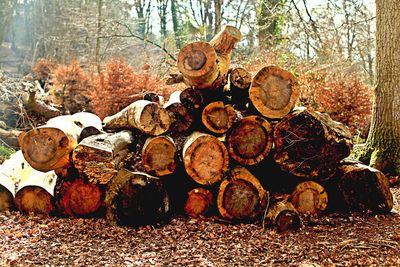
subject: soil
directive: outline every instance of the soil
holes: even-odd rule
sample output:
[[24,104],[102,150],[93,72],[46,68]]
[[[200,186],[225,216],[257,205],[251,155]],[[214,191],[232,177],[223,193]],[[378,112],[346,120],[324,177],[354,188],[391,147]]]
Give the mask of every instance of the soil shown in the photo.
[[331,214],[318,218],[303,218],[303,226],[298,231],[280,233],[272,229],[263,230],[261,224],[228,224],[214,218],[204,218],[194,219],[182,217],[173,218],[169,224],[156,228],[150,226],[138,228],[109,227],[103,219],[72,219],[36,216],[38,215],[23,216],[16,212],[0,214],[0,266],[72,266],[163,266],[167,265],[182,266],[231,266],[235,265],[256,266],[400,266],[400,188],[398,184],[391,190],[397,200],[391,214],[384,215],[368,214]]

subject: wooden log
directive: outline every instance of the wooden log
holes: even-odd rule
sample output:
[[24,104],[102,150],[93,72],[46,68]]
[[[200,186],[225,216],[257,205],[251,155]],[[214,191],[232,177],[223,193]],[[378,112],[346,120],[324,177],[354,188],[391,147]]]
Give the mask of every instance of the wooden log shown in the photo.
[[241,67],[238,67],[231,70],[229,77],[229,88],[231,96],[231,100],[235,107],[241,110],[245,108],[249,100],[249,89],[252,81],[252,77],[250,73],[245,69]]
[[24,163],[26,163],[25,159],[24,159],[21,151],[17,151],[17,152],[11,155],[9,159],[5,160],[0,166],[0,212],[5,211],[13,210],[15,208],[14,206],[15,186],[19,181],[18,173],[20,173]]
[[224,144],[215,137],[204,133],[194,132],[189,136],[184,145],[183,150],[183,160],[186,171],[193,180],[202,185],[210,185],[220,181],[223,177],[224,173],[228,170],[229,160],[228,152]]
[[123,166],[124,160],[129,152],[128,146],[133,143],[135,139],[132,132],[125,130],[120,132],[112,134],[110,133],[95,135],[86,138],[77,146],[73,152],[72,157],[74,165],[82,177],[85,177],[90,183],[107,184],[112,179]]
[[168,216],[170,208],[169,199],[168,195],[161,180],[144,173],[136,172],[131,172],[125,169],[121,169],[113,180],[107,185],[105,201],[106,209],[106,220],[111,225],[117,225],[136,226],[150,224],[155,224],[163,222]]
[[388,179],[383,173],[378,170],[357,162],[351,161],[344,161],[339,165],[336,179],[334,179],[339,190],[341,199],[344,204],[341,209],[352,211],[365,211],[372,210],[373,212],[386,213],[391,211],[393,207],[393,197],[390,191]]
[[262,68],[253,79],[249,94],[250,99],[255,108],[264,116],[268,118],[282,118],[290,112],[295,105],[300,93],[300,90],[296,78],[291,73],[276,66],[270,66]]
[[165,106],[163,106],[168,113],[171,119],[170,132],[175,133],[180,133],[188,130],[192,124],[193,118],[192,120],[192,116],[189,111],[180,101],[180,97],[181,91],[177,91],[173,93],[172,93],[168,102],[163,105]]
[[202,215],[205,215],[210,209],[213,204],[213,195],[209,190],[202,188],[195,188],[188,193],[188,197],[186,201],[184,209],[186,214],[192,217],[198,217]]
[[236,44],[241,38],[241,33],[237,28],[230,26],[225,26],[209,43],[205,42],[196,42],[189,44],[181,49],[178,55],[178,68],[183,76],[185,84],[189,86],[202,89],[207,88],[219,88],[224,85],[229,68],[231,53]]
[[226,139],[228,144],[229,155],[235,160],[241,164],[246,165],[253,165],[263,160],[269,153],[272,147],[273,142],[272,133],[272,128],[268,121],[260,116],[251,115],[243,118],[233,125],[230,131],[228,131]]
[[204,104],[204,96],[201,90],[193,88],[187,88],[181,92],[179,96],[180,98],[180,102],[190,111],[194,111],[200,109]]
[[92,126],[88,126],[88,127],[83,128],[79,136],[78,140],[78,144],[84,139],[90,136],[97,135],[102,133],[104,132],[97,128]]
[[275,126],[274,133],[274,137],[276,148],[274,156],[275,161],[279,164],[282,170],[297,176],[319,181],[329,179],[334,173],[340,161],[349,155],[352,147],[351,140],[351,133],[345,126],[330,119],[328,115],[315,112],[302,108],[296,110],[287,116]]
[[297,211],[289,200],[289,195],[281,195],[279,196],[274,196],[265,219],[268,224],[275,227],[279,231],[283,232],[289,230],[295,230],[299,228],[301,223],[299,215]]
[[209,130],[214,133],[221,134],[227,132],[231,127],[236,118],[236,113],[234,109],[231,105],[226,105],[221,101],[216,101],[218,102],[213,102],[209,104],[203,109],[202,116],[202,122],[205,127]]
[[297,185],[295,189],[291,195],[291,201],[295,208],[299,213],[308,214],[319,215],[326,210],[328,202],[328,195],[324,187],[317,183],[313,181],[307,181],[301,183]]
[[174,142],[171,137],[163,136],[159,136],[157,137],[151,137],[147,139],[143,147],[142,152],[142,159],[143,165],[145,169],[149,174],[159,176],[164,176],[173,173],[175,169],[177,164],[176,159],[176,147]]
[[101,120],[96,115],[86,112],[82,112],[71,115],[67,115],[56,117],[51,119],[43,126],[20,134],[19,141],[21,149],[25,158],[30,165],[37,170],[45,172],[69,166],[71,162],[70,154],[77,145],[79,137],[83,128],[90,126],[92,126],[100,130],[102,129]]
[[227,179],[223,180],[219,188],[217,203],[218,209],[221,215],[225,218],[233,220],[252,220],[256,218],[264,211],[266,204],[267,196],[266,192],[256,177],[255,177],[246,169],[242,167],[234,168]]
[[103,205],[103,193],[99,185],[94,184],[85,182],[82,178],[78,178],[71,181],[69,180],[60,180],[61,182],[57,184],[55,192],[55,199],[57,210],[59,214],[64,215],[71,217],[93,217],[98,216]]
[[156,103],[145,100],[139,100],[134,102],[116,114],[108,117],[104,118],[103,122],[104,128],[113,130],[118,129],[130,129],[134,128],[139,130],[147,134],[152,135],[159,135],[165,133],[169,129],[170,125],[170,118],[166,110],[160,106]]
[[157,93],[155,92],[146,92],[143,97],[143,100],[145,100],[156,103],[162,104],[164,100],[162,99],[164,98]]

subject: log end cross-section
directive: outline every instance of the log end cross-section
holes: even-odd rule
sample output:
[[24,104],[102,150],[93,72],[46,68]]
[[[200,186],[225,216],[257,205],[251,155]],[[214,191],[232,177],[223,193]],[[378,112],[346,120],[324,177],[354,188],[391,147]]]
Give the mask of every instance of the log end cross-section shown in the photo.
[[328,195],[324,187],[317,183],[312,181],[307,181],[301,183],[297,185],[295,189],[291,195],[291,201],[296,209],[299,213],[310,214],[314,214],[318,215],[325,211],[327,207],[328,201]]

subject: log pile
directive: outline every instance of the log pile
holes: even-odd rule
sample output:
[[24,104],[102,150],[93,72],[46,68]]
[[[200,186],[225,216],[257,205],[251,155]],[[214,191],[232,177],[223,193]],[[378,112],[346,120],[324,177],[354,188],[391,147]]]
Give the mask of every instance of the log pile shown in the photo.
[[[300,227],[300,214],[322,215],[331,210],[390,212],[393,202],[386,177],[380,172],[356,162],[343,161],[350,153],[352,148],[350,131],[344,126],[330,119],[327,115],[295,106],[299,95],[299,89],[295,75],[276,66],[266,66],[253,76],[242,67],[230,68],[230,57],[235,45],[242,37],[236,28],[227,26],[209,42],[194,42],[182,48],[178,56],[179,82],[184,82],[189,88],[172,94],[167,103],[150,91],[142,100],[136,101],[119,112],[100,121],[94,114],[81,113],[53,118],[45,125],[21,134],[19,138],[21,149],[19,160],[13,159],[14,166],[8,161],[0,168],[0,210],[11,209],[15,205],[23,213],[36,212],[76,217],[104,216],[111,225],[136,225],[165,223],[173,212],[183,212],[192,217],[215,215],[232,222],[262,221],[282,231]],[[16,171],[21,165],[36,171]],[[20,183],[15,192],[14,183]]]

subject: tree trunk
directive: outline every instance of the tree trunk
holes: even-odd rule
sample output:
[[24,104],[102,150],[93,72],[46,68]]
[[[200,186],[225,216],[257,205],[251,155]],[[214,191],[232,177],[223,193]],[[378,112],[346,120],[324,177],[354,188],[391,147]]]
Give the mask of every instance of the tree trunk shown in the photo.
[[268,118],[282,118],[290,112],[295,105],[299,97],[300,91],[297,81],[294,75],[287,71],[275,66],[269,66],[261,69],[254,77],[249,92],[250,99],[255,108],[264,116]]
[[332,120],[328,115],[310,111],[303,108],[296,110],[287,116],[275,126],[274,137],[276,148],[274,156],[275,162],[280,165],[282,170],[297,176],[320,181],[328,179],[333,175],[340,161],[344,158],[350,155],[352,145],[350,140],[351,134],[349,130],[343,125]]
[[289,230],[294,230],[299,228],[301,223],[300,224],[300,219],[299,215],[297,211],[289,200],[289,195],[284,195],[280,196],[274,196],[269,208],[268,212],[266,216],[266,220],[269,225],[276,227],[279,231],[283,232]]
[[170,119],[168,114],[166,110],[162,108],[156,103],[145,100],[138,100],[128,106],[116,114],[108,117],[104,118],[103,122],[105,129],[129,129],[134,128],[139,130],[147,134],[152,135],[159,135],[165,133],[169,129],[170,125]]
[[203,109],[202,116],[202,122],[205,127],[212,132],[218,134],[222,134],[228,131],[231,127],[233,123],[236,119],[236,113],[234,109],[231,105],[224,105],[224,102],[220,101],[216,101],[218,102],[213,102],[209,104]]
[[221,30],[222,12],[222,8],[223,0],[214,0],[215,20],[214,30],[214,34],[216,34]]
[[70,155],[74,148],[77,146],[79,137],[83,128],[88,126],[92,126],[98,129],[102,129],[101,120],[95,115],[90,113],[83,112],[72,115],[67,115],[56,117],[50,120],[43,126],[20,134],[19,139],[20,146],[24,156],[28,163],[34,168],[44,172],[69,166],[71,162]]
[[245,168],[239,167],[232,170],[228,178],[222,181],[219,190],[217,202],[219,213],[225,218],[236,220],[252,220],[259,216],[264,211],[267,199],[267,195],[266,192],[258,180]]
[[272,128],[268,121],[260,116],[256,116],[252,115],[244,118],[234,124],[227,134],[227,138],[229,154],[231,157],[239,163],[245,165],[253,165],[263,160],[271,150],[273,142],[272,133]]
[[112,179],[123,166],[124,160],[129,152],[128,146],[133,143],[135,139],[133,135],[130,131],[122,131],[114,134],[103,134],[91,136],[85,139],[77,146],[73,152],[72,157],[75,168],[77,169],[81,176],[87,178],[88,181],[93,183],[106,184]]
[[249,89],[252,81],[252,77],[250,73],[243,68],[239,67],[231,70],[229,78],[230,83],[229,84],[230,93],[232,98],[231,100],[234,105],[234,107],[240,110],[245,109],[247,104],[249,100]]
[[192,124],[193,119],[187,108],[181,103],[180,98],[181,91],[177,91],[173,93],[172,93],[168,102],[163,105],[165,106],[163,106],[168,113],[170,117],[171,121],[170,132],[177,133],[179,133],[184,132],[188,130]]
[[326,210],[328,202],[328,195],[324,187],[317,183],[312,181],[307,181],[301,183],[297,185],[295,189],[291,195],[291,201],[295,208],[299,213],[308,214],[314,214],[319,215]]
[[164,136],[159,136],[157,137],[151,137],[147,139],[143,147],[142,152],[142,159],[143,165],[145,169],[149,174],[159,176],[164,176],[173,173],[175,169],[177,164],[176,159],[176,147],[174,141],[170,137]]
[[208,43],[204,42],[195,42],[188,45],[181,49],[178,56],[178,67],[184,78],[184,82],[189,86],[202,89],[206,88],[211,89],[216,89],[220,88],[225,84],[230,62],[231,53],[235,45],[241,38],[241,33],[237,28],[230,26],[224,26],[226,27]]
[[374,99],[372,120],[369,134],[363,155],[360,159],[364,162],[386,173],[390,173],[394,175],[400,175],[400,112],[398,108],[400,105],[400,56],[399,52],[400,48],[400,10],[398,7],[399,3],[395,0],[376,0],[377,25],[376,38],[377,42],[376,59],[376,84],[374,92]]
[[107,185],[105,201],[106,209],[106,219],[109,224],[114,226],[117,225],[136,226],[161,223],[165,220],[170,210],[169,198],[162,182],[159,178],[153,177],[144,173],[136,172],[131,172],[125,169],[121,169],[113,180]]
[[193,180],[202,185],[210,185],[220,181],[223,177],[224,173],[228,170],[229,160],[228,152],[224,144],[215,137],[210,135],[197,132],[195,132],[189,136],[184,145],[182,154],[185,168],[188,174]]
[[192,217],[198,217],[207,213],[213,204],[213,195],[209,190],[202,188],[197,188],[192,190],[188,193],[188,197],[184,208],[186,214]]

